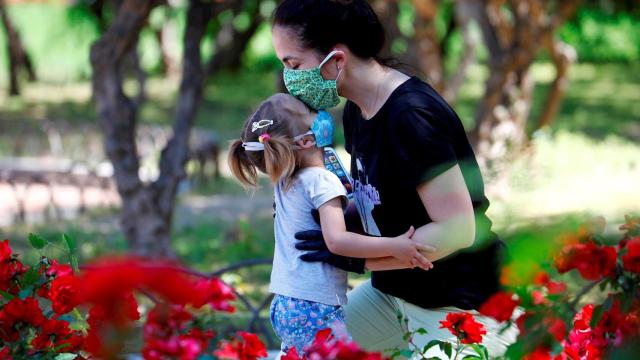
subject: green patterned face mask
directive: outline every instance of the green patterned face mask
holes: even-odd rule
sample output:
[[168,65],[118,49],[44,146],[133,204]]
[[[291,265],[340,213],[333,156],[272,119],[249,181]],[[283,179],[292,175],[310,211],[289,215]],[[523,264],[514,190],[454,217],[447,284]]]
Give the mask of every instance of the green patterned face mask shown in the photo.
[[309,69],[297,70],[284,68],[283,73],[284,82],[289,93],[304,102],[312,108],[316,110],[322,110],[334,107],[338,104],[340,100],[338,95],[336,82],[342,70],[338,70],[338,77],[334,80],[327,80],[322,77],[321,72],[322,66],[338,52],[334,50],[328,54],[318,67]]

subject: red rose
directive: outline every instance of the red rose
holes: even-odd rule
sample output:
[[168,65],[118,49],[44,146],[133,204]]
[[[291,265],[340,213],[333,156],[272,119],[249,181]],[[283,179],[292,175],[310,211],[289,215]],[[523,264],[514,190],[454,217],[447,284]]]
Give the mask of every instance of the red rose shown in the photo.
[[523,360],[551,360],[552,358],[550,353],[550,349],[542,346],[537,348],[532,352],[528,354],[523,357]]
[[575,330],[583,331],[589,329],[594,307],[594,304],[586,304],[574,317],[574,322],[573,326]]
[[265,345],[261,342],[257,335],[248,332],[240,331],[239,334],[242,339],[244,343],[244,353],[250,358],[266,357],[267,353]]
[[220,349],[215,351],[214,353],[217,357],[225,359],[242,360],[255,360],[258,358],[267,356],[266,348],[256,335],[251,333],[241,331],[237,333],[241,339],[235,339],[230,342],[223,342]]
[[23,266],[23,264],[16,259],[10,258],[7,260],[0,262],[0,290],[6,291],[13,294],[17,294],[19,291],[16,281],[18,276],[19,276],[27,271],[28,267]]
[[69,323],[63,320],[49,319],[42,324],[41,332],[35,337],[31,344],[35,349],[44,350],[51,348],[57,348],[60,353],[70,352],[78,351],[84,341],[81,331],[72,331],[69,327]]
[[468,313],[463,312],[459,313],[448,313],[446,319],[447,320],[440,321],[440,328],[446,328],[464,344],[480,343],[482,340],[482,336],[486,334],[486,331],[484,327],[481,323],[476,322],[472,315]]
[[58,314],[64,314],[73,310],[78,304],[78,295],[80,287],[80,282],[79,278],[73,275],[68,275],[62,276],[56,278],[52,281],[48,296],[52,303],[52,310]]
[[295,347],[291,347],[287,352],[286,354],[282,355],[280,359],[283,360],[301,360],[305,359],[304,357],[300,357]]
[[312,359],[316,360],[327,359],[354,360],[382,360],[382,355],[378,352],[368,352],[360,348],[355,342],[347,341],[334,337],[330,329],[322,329],[317,332],[313,343],[307,350],[305,355],[300,358],[296,352],[289,351],[284,360],[299,360]]
[[622,256],[623,268],[628,271],[636,273],[640,273],[640,236],[631,239],[626,243],[627,253]]
[[19,335],[15,325],[19,323],[36,327],[40,326],[44,323],[45,318],[36,299],[32,297],[25,298],[24,300],[16,297],[6,303],[0,312],[0,339],[10,342],[18,339]]
[[549,295],[556,295],[564,292],[568,289],[565,283],[561,282],[552,281],[549,275],[545,272],[541,271],[536,276],[534,279],[534,284],[543,286],[547,288]]
[[11,259],[12,251],[9,245],[9,241],[10,240],[6,239],[1,242],[0,243],[0,262],[2,262],[7,261]]
[[544,323],[547,328],[549,332],[558,342],[562,341],[565,337],[567,331],[566,324],[561,319],[555,318],[545,318]]
[[228,312],[234,312],[235,308],[230,303],[230,301],[235,299],[235,295],[233,294],[233,290],[229,286],[219,279],[215,278],[208,279],[202,279],[197,281],[195,285],[195,290],[197,300],[192,304],[198,308],[208,303],[213,309]]
[[597,280],[604,276],[606,277],[614,274],[617,257],[616,249],[611,246],[598,246],[593,241],[586,243],[573,244],[564,247],[556,261],[556,267],[561,274],[575,268],[579,271],[583,278],[590,280]]
[[514,300],[514,296],[512,293],[504,292],[497,292],[481,305],[478,311],[482,314],[493,318],[499,322],[502,322],[510,319],[516,306],[519,304],[520,300]]
[[533,304],[536,305],[546,304],[549,302],[548,301],[543,293],[535,290],[531,292]]
[[55,276],[59,277],[62,276],[71,275],[73,274],[73,270],[71,266],[67,264],[64,264],[60,265],[56,259],[52,259],[48,268],[46,271],[46,275],[51,277]]
[[161,360],[168,358],[186,360],[197,359],[207,347],[209,341],[215,334],[210,330],[204,331],[198,328],[192,328],[185,334],[180,333],[190,325],[187,323],[193,319],[193,315],[189,312],[185,310],[183,305],[172,305],[168,306],[156,305],[149,313],[143,330],[145,343],[143,350],[143,358],[152,360],[156,359]]

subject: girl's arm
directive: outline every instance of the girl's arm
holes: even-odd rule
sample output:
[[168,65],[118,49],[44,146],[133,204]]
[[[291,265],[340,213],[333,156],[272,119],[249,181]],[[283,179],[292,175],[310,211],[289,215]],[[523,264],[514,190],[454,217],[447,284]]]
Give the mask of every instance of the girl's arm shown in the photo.
[[419,266],[426,269],[430,269],[432,265],[421,252],[426,253],[436,251],[432,247],[411,239],[414,231],[411,227],[408,232],[395,238],[383,237],[371,237],[349,232],[346,229],[340,198],[336,197],[318,208],[322,232],[328,249],[333,253],[346,256],[365,258],[376,258],[388,256],[392,256],[406,264],[412,265],[411,267]]
[[[433,262],[472,245],[475,237],[475,219],[470,197],[459,166],[456,165],[430,181],[420,184],[416,189],[429,215],[433,222],[418,228],[412,238],[421,242],[432,246],[433,251],[424,254],[429,260]],[[408,263],[394,257],[380,257],[376,258],[367,258],[365,262],[365,268],[370,271],[377,271],[401,269],[412,267]]]
[[365,259],[365,271],[375,271],[396,270],[401,269],[412,268],[411,264],[400,260],[394,257],[382,257],[378,258],[369,258]]

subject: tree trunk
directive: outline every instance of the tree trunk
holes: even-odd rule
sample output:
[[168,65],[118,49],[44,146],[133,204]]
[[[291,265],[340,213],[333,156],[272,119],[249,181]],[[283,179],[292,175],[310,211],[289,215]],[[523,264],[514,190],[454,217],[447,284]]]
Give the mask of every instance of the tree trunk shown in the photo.
[[569,45],[554,38],[553,34],[548,34],[543,38],[544,46],[547,50],[556,69],[556,75],[551,87],[551,89],[547,97],[543,111],[537,121],[536,130],[548,126],[552,123],[559,108],[565,91],[569,83],[568,72],[570,65],[576,61],[577,57],[575,49]]
[[[544,42],[540,40],[553,35],[558,26],[574,13],[580,0],[570,1],[554,2],[556,6],[550,6],[551,1],[535,0],[483,0],[483,3],[475,2],[471,5],[473,16],[480,26],[489,55],[489,77],[486,83],[484,95],[477,108],[475,117],[476,127],[470,136],[475,145],[481,164],[485,169],[497,160],[505,160],[504,154],[517,152],[527,144],[526,122],[530,114],[532,82],[527,72]],[[508,9],[511,19],[504,13]]]
[[19,80],[19,71],[21,67],[27,72],[28,80],[31,81],[36,81],[36,76],[34,68],[30,58],[23,45],[19,33],[11,21],[4,0],[0,0],[0,16],[7,38],[7,47],[9,59],[10,88],[9,91],[10,95],[15,96],[20,95]]
[[101,38],[92,45],[90,58],[93,70],[93,92],[96,103],[99,122],[104,135],[106,153],[113,166],[117,188],[122,200],[121,226],[130,246],[130,250],[139,255],[173,256],[169,239],[170,225],[157,203],[153,188],[143,184],[138,174],[139,162],[135,139],[138,110],[134,102],[126,96],[123,90],[123,67],[127,57],[136,44],[141,30],[145,23],[150,11],[155,5],[154,0],[125,0],[120,6],[112,24],[103,34]]
[[[466,79],[467,72],[469,68],[476,60],[476,48],[478,40],[474,38],[471,28],[472,15],[473,10],[468,1],[456,1],[454,4],[454,18],[462,34],[463,40],[463,53],[459,64],[456,70],[449,80],[446,82],[443,97],[451,104],[455,104],[459,95],[460,90]],[[446,43],[443,40],[443,45]]]
[[415,7],[415,34],[413,44],[416,48],[416,55],[420,60],[419,64],[421,72],[425,75],[427,80],[436,90],[440,92],[444,90],[445,81],[444,66],[442,57],[441,48],[435,25],[435,19],[437,14],[438,0],[412,0]]
[[397,0],[373,0],[371,3],[372,7],[378,16],[385,30],[385,43],[381,52],[381,56],[384,58],[391,58],[393,53],[392,48],[394,40],[398,39],[403,37],[398,25],[398,17],[399,13],[398,2]]
[[121,225],[132,252],[142,255],[161,257],[175,257],[170,241],[171,229],[177,186],[186,177],[185,166],[188,159],[189,137],[198,105],[201,101],[205,74],[201,59],[200,47],[209,21],[213,14],[225,10],[230,4],[208,3],[201,0],[190,0],[187,12],[187,20],[184,38],[184,48],[182,78],[177,102],[173,134],[162,151],[159,164],[160,174],[154,182],[144,184],[138,176],[139,164],[135,140],[137,105],[124,94],[122,87],[122,66],[127,55],[136,44],[140,31],[145,24],[150,11],[157,3],[153,1],[124,0],[112,25],[92,47],[91,60],[94,72],[93,85],[99,119],[105,138],[106,152],[113,165],[118,191],[122,199],[122,210]]

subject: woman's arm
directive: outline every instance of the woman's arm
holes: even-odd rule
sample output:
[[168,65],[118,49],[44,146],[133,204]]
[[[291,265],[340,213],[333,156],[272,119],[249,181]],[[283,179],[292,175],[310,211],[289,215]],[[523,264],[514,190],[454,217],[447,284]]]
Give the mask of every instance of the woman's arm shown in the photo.
[[[475,217],[470,197],[459,166],[456,165],[430,181],[420,184],[416,189],[429,215],[433,222],[418,228],[412,238],[428,245],[434,250],[424,254],[430,261],[434,262],[464,248],[472,246],[475,236]],[[412,267],[408,264],[394,257],[382,257],[378,258],[366,258],[365,263],[365,268],[370,271],[376,271],[402,269]]]
[[425,254],[430,261],[435,261],[445,257],[457,251],[473,245],[475,238],[475,215],[469,193],[459,165],[455,165],[431,180],[418,185],[416,189],[430,217],[433,221],[417,229],[413,238],[438,250],[431,253]]
[[428,269],[432,266],[426,259],[421,252],[427,253],[433,251],[432,247],[411,239],[414,231],[412,227],[406,234],[394,238],[382,237],[371,237],[349,232],[346,229],[340,198],[334,198],[318,208],[322,232],[328,248],[333,253],[341,255],[368,258],[375,258],[389,256],[399,259],[404,263],[408,263]]

